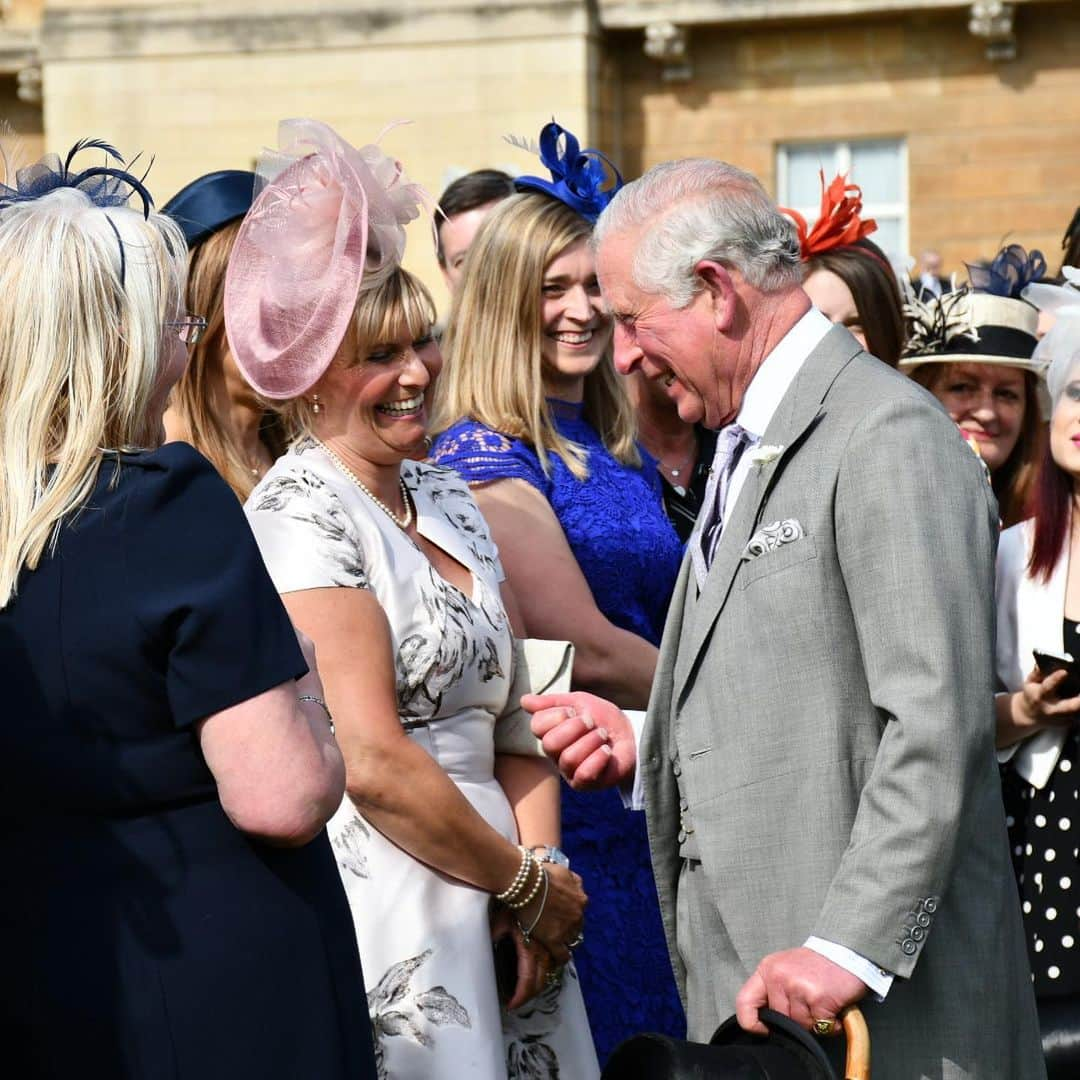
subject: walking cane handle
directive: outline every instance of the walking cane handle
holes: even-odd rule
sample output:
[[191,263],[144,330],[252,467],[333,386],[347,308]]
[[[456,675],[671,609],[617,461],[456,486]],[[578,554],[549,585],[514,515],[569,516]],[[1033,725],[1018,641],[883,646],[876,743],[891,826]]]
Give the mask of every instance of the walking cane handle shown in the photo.
[[845,1073],[845,1080],[871,1080],[871,1056],[869,1031],[863,1013],[855,1006],[850,1006],[842,1012],[840,1017],[845,1035],[847,1046]]

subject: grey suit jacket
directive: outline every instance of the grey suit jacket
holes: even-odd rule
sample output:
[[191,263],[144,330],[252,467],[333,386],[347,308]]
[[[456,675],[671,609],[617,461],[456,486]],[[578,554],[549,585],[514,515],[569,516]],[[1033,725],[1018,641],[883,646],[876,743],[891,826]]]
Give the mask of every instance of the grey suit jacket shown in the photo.
[[[1037,1025],[1004,824],[993,744],[993,574],[998,511],[982,469],[938,404],[917,385],[864,353],[847,331],[836,326],[809,357],[779,407],[762,443],[784,447],[775,461],[753,467],[733,508],[701,595],[686,559],[669,616],[639,758],[660,902],[676,974],[685,995],[688,967],[701,965],[690,985],[709,985],[712,1000],[687,1002],[693,1037],[708,1039],[712,1026],[733,1011],[735,993],[765,954],[801,945],[810,933],[843,944],[899,976],[885,1002],[865,1007],[875,1045],[875,1077],[1043,1077]],[[682,866],[675,768],[679,769],[701,863],[706,900],[724,941],[696,940],[695,926],[676,926]],[[746,543],[763,524],[788,519],[800,522],[804,537],[749,558]]]

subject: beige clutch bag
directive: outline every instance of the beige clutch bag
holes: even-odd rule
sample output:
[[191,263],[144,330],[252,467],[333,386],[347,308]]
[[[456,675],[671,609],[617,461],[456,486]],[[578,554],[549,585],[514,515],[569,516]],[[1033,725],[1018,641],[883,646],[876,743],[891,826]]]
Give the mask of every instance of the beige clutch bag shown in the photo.
[[496,720],[494,731],[494,748],[496,753],[506,753],[530,756],[544,756],[541,744],[532,733],[530,725],[531,715],[520,707],[520,699],[525,694],[568,692],[570,688],[575,646],[570,642],[514,638],[513,675],[506,709]]

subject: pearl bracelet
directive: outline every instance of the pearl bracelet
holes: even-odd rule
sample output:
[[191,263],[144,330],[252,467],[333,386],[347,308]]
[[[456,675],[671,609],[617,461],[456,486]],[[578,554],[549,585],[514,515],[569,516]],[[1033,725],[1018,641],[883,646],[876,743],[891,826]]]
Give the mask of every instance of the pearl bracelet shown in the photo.
[[518,844],[518,849],[521,853],[521,862],[514,878],[508,887],[502,892],[495,896],[496,900],[512,908],[516,906],[518,897],[528,881],[532,868],[536,862],[532,852]]

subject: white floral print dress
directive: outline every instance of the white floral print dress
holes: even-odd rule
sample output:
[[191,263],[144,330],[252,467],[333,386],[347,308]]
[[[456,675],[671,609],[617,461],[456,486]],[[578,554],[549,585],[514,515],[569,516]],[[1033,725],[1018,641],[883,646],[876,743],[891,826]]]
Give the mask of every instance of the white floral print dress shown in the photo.
[[[383,607],[392,630],[399,714],[405,731],[444,768],[476,810],[507,839],[517,839],[510,804],[493,775],[493,726],[509,692],[512,637],[498,589],[503,576],[496,549],[467,486],[450,470],[412,462],[403,463],[402,474],[416,510],[418,532],[472,571],[471,597],[442,578],[415,544],[310,440],[303,440],[276,463],[248,498],[246,509],[261,550],[279,593],[333,586],[371,589]],[[500,1009],[495,986],[488,894],[427,867],[400,849],[369,824],[347,797],[327,827],[353,915],[366,981],[380,1076],[392,1080],[559,1078],[589,1080],[600,1075],[578,984],[571,966],[560,984],[511,1014]],[[365,663],[365,642],[356,642],[357,663]]]

